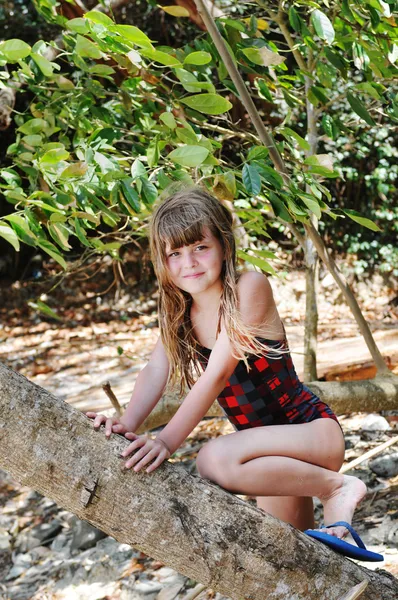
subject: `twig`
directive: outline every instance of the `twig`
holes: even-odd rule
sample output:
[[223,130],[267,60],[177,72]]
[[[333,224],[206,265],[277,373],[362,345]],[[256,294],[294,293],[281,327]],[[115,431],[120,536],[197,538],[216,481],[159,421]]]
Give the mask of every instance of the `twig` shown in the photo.
[[122,416],[122,409],[116,396],[111,388],[109,381],[102,385],[102,387],[104,391],[110,400],[112,405],[114,408],[118,417]]
[[343,473],[357,466],[366,460],[378,454],[388,447],[392,446],[398,442],[398,435],[397,435],[386,442],[367,452],[360,457],[343,466],[340,470],[340,473]]
[[367,587],[368,585],[368,580],[365,580],[355,586],[345,594],[337,600],[355,600],[361,596]]
[[183,599],[184,600],[194,600],[200,593],[206,589],[206,586],[202,584],[197,584],[192,590],[192,591],[187,594]]

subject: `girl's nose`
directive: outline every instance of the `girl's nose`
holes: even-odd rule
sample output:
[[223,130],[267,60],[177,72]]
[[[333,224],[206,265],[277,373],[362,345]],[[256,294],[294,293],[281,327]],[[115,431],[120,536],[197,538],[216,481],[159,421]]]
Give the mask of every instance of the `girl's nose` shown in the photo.
[[187,253],[186,257],[185,258],[184,265],[189,268],[190,267],[194,266],[198,263],[197,262],[195,255],[192,253]]

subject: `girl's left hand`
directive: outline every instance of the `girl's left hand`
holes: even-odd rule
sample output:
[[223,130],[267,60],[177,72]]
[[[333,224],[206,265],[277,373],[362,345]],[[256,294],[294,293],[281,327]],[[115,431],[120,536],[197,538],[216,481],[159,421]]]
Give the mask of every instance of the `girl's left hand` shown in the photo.
[[162,462],[170,457],[170,452],[164,443],[158,439],[152,439],[145,435],[141,436],[129,432],[125,434],[126,439],[135,440],[120,454],[125,457],[136,451],[133,457],[126,461],[125,466],[126,469],[133,467],[135,472],[139,471],[149,463],[153,461],[151,465],[146,470],[147,473],[154,471]]

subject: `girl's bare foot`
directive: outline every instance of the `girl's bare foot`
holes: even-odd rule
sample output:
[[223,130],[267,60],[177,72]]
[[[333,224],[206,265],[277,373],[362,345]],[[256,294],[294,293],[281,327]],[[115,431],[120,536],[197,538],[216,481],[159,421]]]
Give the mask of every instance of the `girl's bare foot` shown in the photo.
[[[324,509],[324,521],[326,526],[338,521],[345,521],[351,524],[353,514],[357,506],[366,494],[366,485],[359,479],[353,476],[343,475],[343,480],[341,485],[327,498],[321,498]],[[348,530],[342,526],[322,529],[320,531],[339,538],[343,538],[348,534]]]

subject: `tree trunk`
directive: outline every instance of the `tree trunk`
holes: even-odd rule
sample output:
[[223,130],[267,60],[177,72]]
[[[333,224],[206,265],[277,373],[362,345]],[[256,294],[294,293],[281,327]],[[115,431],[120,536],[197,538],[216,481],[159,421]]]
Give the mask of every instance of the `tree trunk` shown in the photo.
[[370,582],[362,600],[395,600],[398,595],[398,582],[387,571],[372,572],[340,556],[328,548],[213,484],[186,472],[181,466],[165,463],[152,474],[123,471],[120,453],[128,443],[123,437],[114,435],[108,441],[102,433],[94,431],[92,424],[83,414],[0,363],[0,467],[5,469],[18,481],[55,500],[58,504],[122,542],[129,544],[182,573],[234,599],[262,600],[269,598],[284,600],[288,597],[300,600],[332,600],[347,592],[355,584],[365,580]]
[[[305,241],[306,283],[306,300],[305,323],[304,348],[304,381],[315,381],[318,379],[317,372],[317,360],[316,356],[317,350],[318,318],[318,305],[317,301],[319,272],[319,259],[313,243],[307,233]],[[316,154],[317,148],[317,133],[315,107],[307,100],[306,104],[307,112],[307,129],[309,148],[306,154],[308,156]],[[306,96],[312,82],[307,75],[305,81]],[[311,218],[314,227],[318,229],[318,221],[314,214]],[[312,52],[310,49],[307,64],[308,67],[312,59]],[[306,184],[306,192],[311,193],[310,185]]]
[[[336,414],[349,414],[355,412],[377,412],[385,410],[398,410],[398,378],[385,378],[379,377],[372,380],[341,382],[336,381],[330,382],[313,382],[306,385],[312,391],[331,407]],[[172,392],[164,395],[155,408],[142,425],[138,432],[148,431],[167,424],[177,411],[181,403],[176,392]],[[207,417],[225,416],[218,403],[214,403],[207,413]]]

